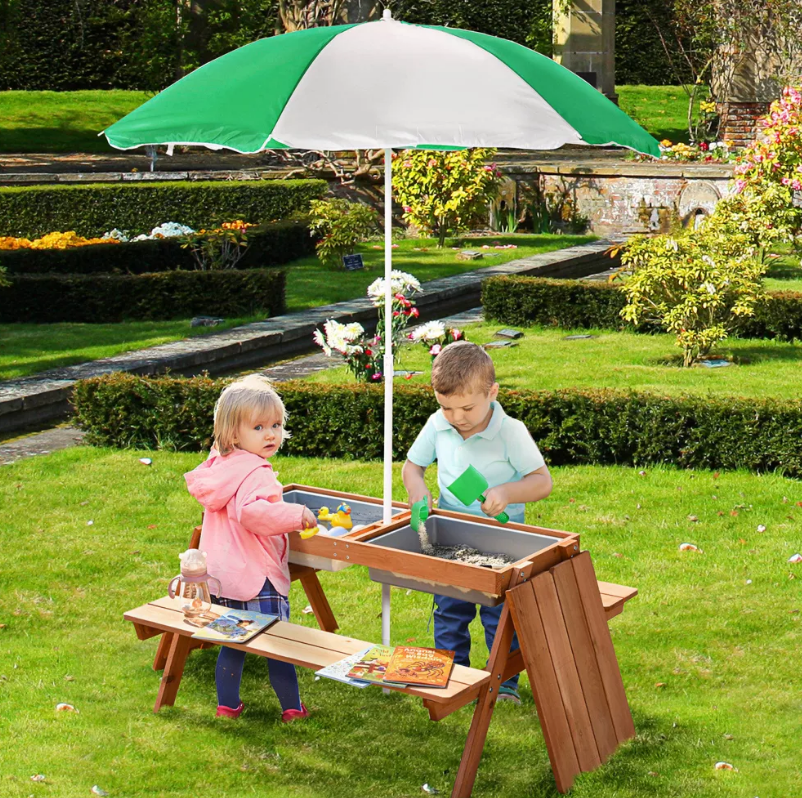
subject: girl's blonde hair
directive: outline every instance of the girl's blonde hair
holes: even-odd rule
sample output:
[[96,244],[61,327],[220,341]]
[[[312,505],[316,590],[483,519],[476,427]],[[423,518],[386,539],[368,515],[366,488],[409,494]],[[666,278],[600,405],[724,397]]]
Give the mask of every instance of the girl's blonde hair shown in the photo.
[[[262,417],[281,421],[282,426],[286,425],[287,414],[284,404],[267,377],[259,374],[251,374],[232,383],[223,390],[215,406],[214,415],[214,433],[215,447],[221,455],[225,456],[236,448],[235,441],[240,423],[244,420]],[[285,429],[283,439],[291,437]]]

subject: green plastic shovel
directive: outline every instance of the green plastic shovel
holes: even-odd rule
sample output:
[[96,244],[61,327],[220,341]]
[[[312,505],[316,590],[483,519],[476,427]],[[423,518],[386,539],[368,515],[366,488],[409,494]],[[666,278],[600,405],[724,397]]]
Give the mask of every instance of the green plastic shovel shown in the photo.
[[[463,505],[470,506],[475,501],[485,502],[486,498],[484,494],[490,485],[480,472],[470,464],[465,471],[447,488]],[[503,512],[494,517],[502,523],[509,522],[509,516]]]
[[419,532],[420,523],[425,525],[429,514],[428,500],[425,496],[424,498],[413,504],[411,510],[411,519],[410,524],[412,528],[416,533]]

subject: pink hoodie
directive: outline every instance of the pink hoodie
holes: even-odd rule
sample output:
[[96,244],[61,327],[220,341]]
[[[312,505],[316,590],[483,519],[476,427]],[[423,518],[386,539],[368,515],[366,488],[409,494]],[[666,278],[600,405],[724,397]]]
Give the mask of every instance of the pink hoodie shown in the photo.
[[224,457],[213,448],[207,460],[185,476],[190,494],[202,504],[205,510],[200,545],[207,554],[208,573],[221,581],[223,596],[240,601],[247,601],[257,596],[267,577],[279,593],[285,596],[289,594],[288,544],[287,533],[302,528],[303,505],[283,502],[282,487],[274,475],[272,465],[262,457],[238,448]]

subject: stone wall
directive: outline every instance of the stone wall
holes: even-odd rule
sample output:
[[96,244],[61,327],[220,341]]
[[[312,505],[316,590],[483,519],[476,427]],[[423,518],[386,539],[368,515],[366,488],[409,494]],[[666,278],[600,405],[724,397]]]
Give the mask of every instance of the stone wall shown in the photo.
[[552,210],[557,210],[564,220],[566,230],[581,228],[584,221],[586,230],[605,237],[630,235],[634,233],[667,232],[677,220],[686,225],[697,225],[703,217],[710,214],[720,198],[726,195],[733,168],[726,165],[636,164],[618,161],[605,166],[585,166],[567,163],[540,165],[534,168],[518,169],[511,166],[505,169],[507,180],[501,199],[507,205],[515,201],[520,209],[532,196],[544,198]]

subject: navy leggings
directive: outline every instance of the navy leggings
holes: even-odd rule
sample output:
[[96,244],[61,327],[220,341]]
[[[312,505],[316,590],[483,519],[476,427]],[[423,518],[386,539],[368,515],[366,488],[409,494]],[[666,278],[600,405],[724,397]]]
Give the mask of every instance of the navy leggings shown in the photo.
[[[217,661],[215,675],[218,701],[218,705],[236,709],[241,702],[239,691],[246,651],[222,646]],[[290,709],[301,710],[301,704],[295,665],[268,658],[268,672],[271,685],[277,696],[283,711]],[[283,621],[289,621],[289,602],[287,597],[278,593],[267,578],[258,596],[248,602],[225,598],[216,599],[216,603],[235,609],[254,611],[277,616]]]

